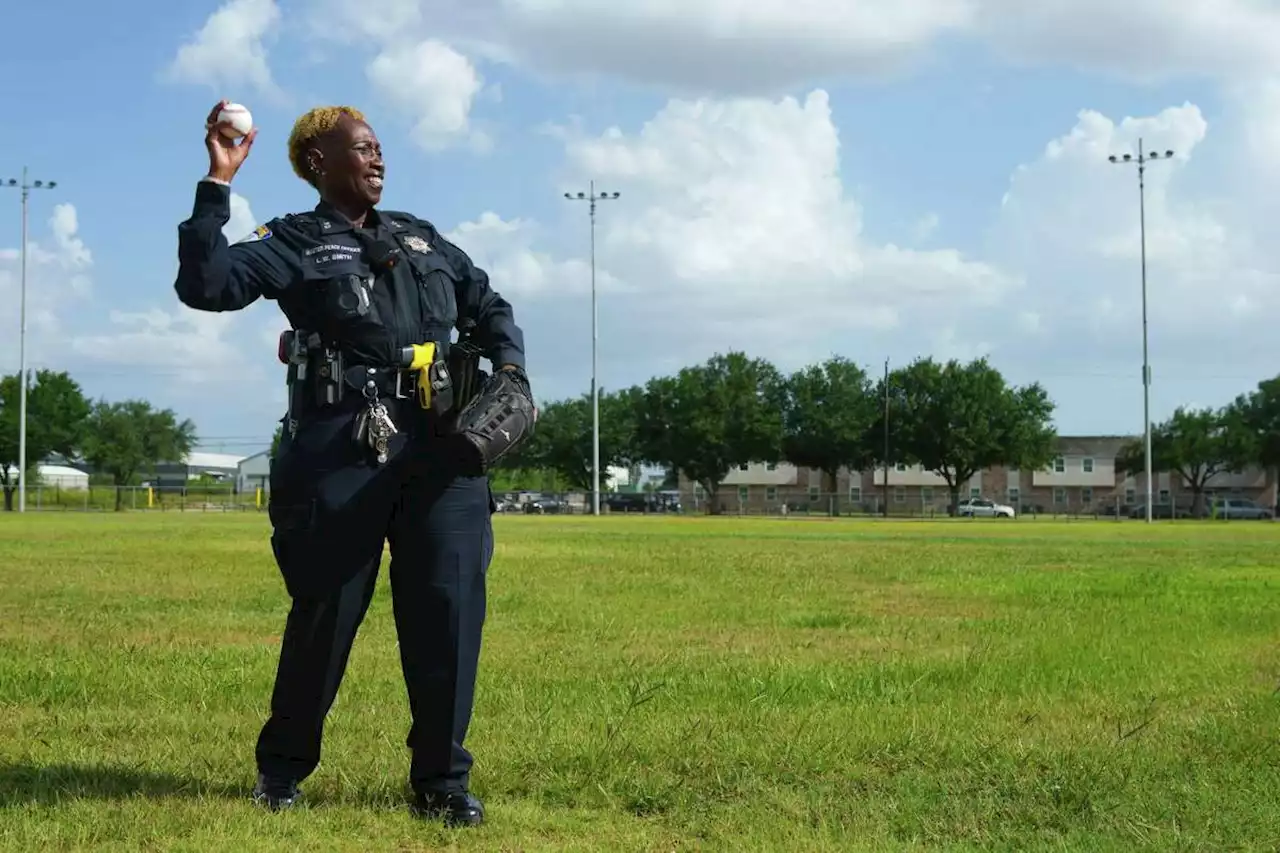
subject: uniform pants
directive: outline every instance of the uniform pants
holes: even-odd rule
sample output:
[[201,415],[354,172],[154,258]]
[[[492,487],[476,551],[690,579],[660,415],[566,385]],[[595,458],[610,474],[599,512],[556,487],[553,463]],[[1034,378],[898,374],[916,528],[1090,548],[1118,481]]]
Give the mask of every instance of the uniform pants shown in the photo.
[[[492,553],[491,498],[486,477],[449,477],[424,473],[410,477],[388,512],[386,537],[391,548],[390,577],[401,663],[413,719],[406,743],[411,752],[410,784],[419,793],[465,790],[473,758],[463,746],[470,721],[486,604],[485,578]],[[375,553],[368,553],[357,575],[330,594],[295,598],[285,627],[269,718],[261,731],[255,752],[259,771],[273,777],[300,781],[313,772],[319,762],[324,721],[338,691],[354,639],[372,598],[381,557],[381,541]]]

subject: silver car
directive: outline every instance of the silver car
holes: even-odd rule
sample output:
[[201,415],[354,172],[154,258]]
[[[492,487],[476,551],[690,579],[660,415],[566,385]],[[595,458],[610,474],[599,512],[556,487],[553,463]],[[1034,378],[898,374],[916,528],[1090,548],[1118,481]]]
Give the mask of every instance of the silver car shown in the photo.
[[1208,513],[1211,518],[1232,519],[1273,519],[1273,513],[1271,509],[1261,506],[1252,500],[1236,498],[1215,498],[1209,502]]
[[984,498],[968,498],[960,501],[957,506],[956,515],[962,517],[985,517],[1016,518],[1016,513],[1013,507]]

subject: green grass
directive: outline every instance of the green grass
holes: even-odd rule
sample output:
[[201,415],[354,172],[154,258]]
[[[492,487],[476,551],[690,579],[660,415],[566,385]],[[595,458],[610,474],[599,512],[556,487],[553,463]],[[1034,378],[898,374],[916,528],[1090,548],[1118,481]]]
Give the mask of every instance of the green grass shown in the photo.
[[473,784],[490,809],[488,825],[456,833],[408,817],[405,802],[407,712],[384,574],[327,729],[322,766],[306,785],[307,808],[271,815],[248,805],[254,740],[266,709],[287,602],[269,555],[266,521],[258,514],[46,514],[0,516],[0,843],[4,850],[452,850],[473,851],[868,850],[1261,850],[1280,846],[1280,527],[1271,524],[797,521],[710,519],[501,517],[472,746],[477,758]]

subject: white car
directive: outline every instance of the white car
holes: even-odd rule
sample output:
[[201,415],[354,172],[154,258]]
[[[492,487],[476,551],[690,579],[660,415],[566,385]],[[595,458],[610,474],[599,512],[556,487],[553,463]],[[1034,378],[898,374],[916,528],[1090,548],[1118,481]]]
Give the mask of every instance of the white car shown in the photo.
[[971,498],[960,501],[957,506],[956,515],[960,517],[988,517],[1015,518],[1016,514],[1013,507],[995,502],[989,499],[981,498]]

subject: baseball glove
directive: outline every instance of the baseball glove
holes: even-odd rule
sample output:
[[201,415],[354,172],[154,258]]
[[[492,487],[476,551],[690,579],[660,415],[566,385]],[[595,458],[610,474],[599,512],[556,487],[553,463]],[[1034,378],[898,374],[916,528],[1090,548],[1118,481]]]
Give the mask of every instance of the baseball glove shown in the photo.
[[527,378],[522,372],[514,370],[497,370],[494,375],[487,378],[477,394],[458,413],[454,421],[454,432],[463,439],[462,443],[467,450],[467,468],[476,475],[486,473],[499,459],[517,446],[531,434],[536,420],[536,411]]

